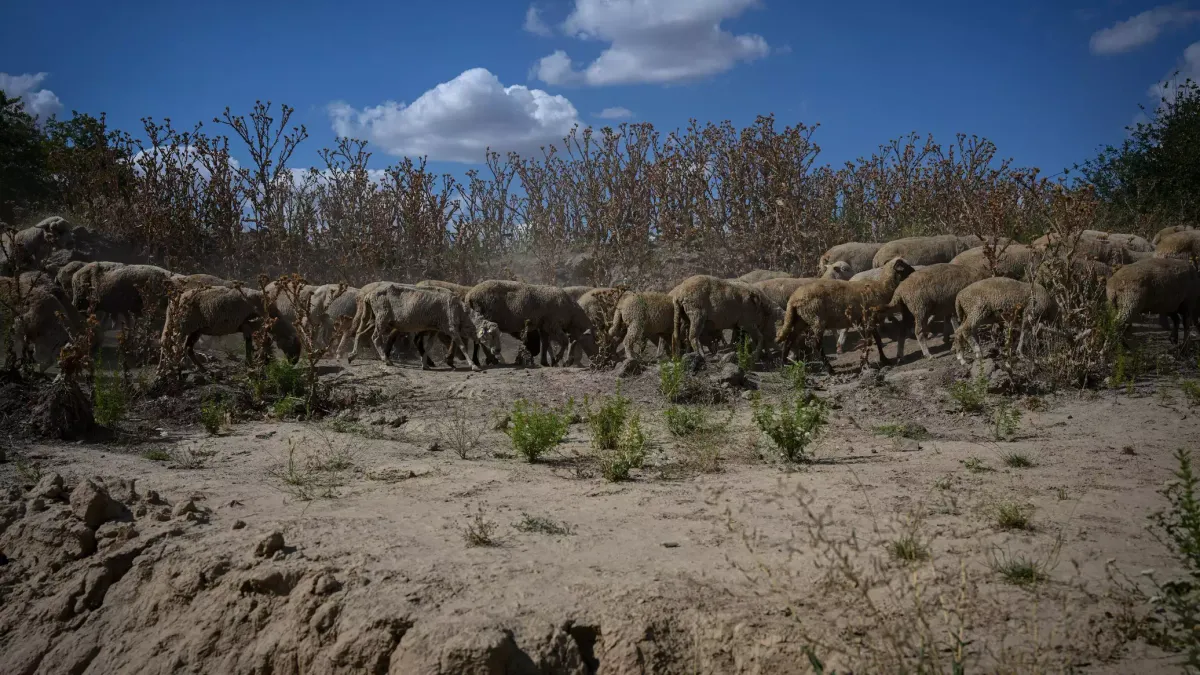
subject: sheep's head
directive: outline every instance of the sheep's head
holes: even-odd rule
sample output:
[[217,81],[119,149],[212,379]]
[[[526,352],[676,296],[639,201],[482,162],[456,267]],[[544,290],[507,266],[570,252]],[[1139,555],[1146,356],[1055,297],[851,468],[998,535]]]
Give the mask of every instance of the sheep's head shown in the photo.
[[914,268],[902,258],[897,257],[888,261],[884,266],[880,278],[890,281],[893,285],[897,285],[913,273]]
[[853,272],[849,263],[844,261],[837,261],[826,266],[823,272],[823,278],[839,280],[848,280],[853,276]]
[[271,329],[272,336],[279,347],[291,364],[297,363],[301,354],[301,342],[294,328],[291,323],[281,318],[277,318],[273,323]]
[[476,312],[472,311],[471,317],[475,327],[475,338],[490,351],[494,353],[498,353],[501,347],[500,336],[500,332],[496,323],[485,318]]
[[598,348],[596,338],[593,331],[589,329],[579,336],[577,343],[583,350],[586,355],[590,358],[595,358],[598,353]]

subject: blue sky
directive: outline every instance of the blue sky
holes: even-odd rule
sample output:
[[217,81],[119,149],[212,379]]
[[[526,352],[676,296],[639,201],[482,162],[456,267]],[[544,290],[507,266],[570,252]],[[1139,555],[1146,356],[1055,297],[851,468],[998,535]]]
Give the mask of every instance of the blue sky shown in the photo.
[[[1007,3],[755,0],[538,0],[534,3],[479,0],[380,3],[246,2],[171,3],[7,0],[0,30],[0,88],[23,94],[43,111],[107,112],[111,125],[135,131],[142,116],[169,117],[179,127],[210,121],[227,106],[246,113],[257,98],[291,104],[312,137],[294,157],[301,166],[317,162],[317,149],[332,142],[336,131],[370,139],[378,168],[406,153],[429,153],[437,168],[460,172],[485,144],[524,150],[559,136],[573,122],[598,125],[626,120],[653,122],[661,131],[685,126],[689,118],[749,124],[757,114],[775,113],[780,123],[818,123],[823,162],[836,164],[869,152],[886,140],[914,130],[949,142],[957,131],[987,136],[1020,165],[1037,165],[1051,173],[1093,154],[1100,144],[1119,141],[1153,84],[1180,67],[1200,77],[1200,6],[1105,0],[1012,1]],[[602,118],[605,109],[625,109],[631,116]]]

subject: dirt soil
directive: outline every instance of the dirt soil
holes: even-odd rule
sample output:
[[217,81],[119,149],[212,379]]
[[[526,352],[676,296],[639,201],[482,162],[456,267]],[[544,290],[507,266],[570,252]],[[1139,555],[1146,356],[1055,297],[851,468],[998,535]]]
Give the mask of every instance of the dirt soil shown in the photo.
[[[635,403],[651,446],[647,461],[627,482],[607,483],[599,472],[586,423],[575,423],[558,449],[534,465],[516,456],[496,421],[521,396],[553,406],[615,392],[613,371],[501,366],[478,373],[383,366],[376,360],[324,365],[323,381],[359,392],[360,406],[314,423],[244,420],[210,436],[186,414],[128,421],[132,427],[152,430],[150,440],[106,444],[5,442],[0,488],[0,669],[4,673],[809,673],[808,645],[829,666],[856,662],[863,672],[886,672],[925,635],[933,635],[944,671],[959,652],[940,647],[957,634],[968,672],[1176,672],[1176,658],[1128,637],[1122,620],[1137,608],[1113,591],[1109,569],[1137,578],[1144,569],[1176,570],[1170,555],[1146,530],[1147,516],[1165,503],[1157,492],[1176,467],[1173,451],[1200,441],[1200,416],[1171,377],[1151,374],[1132,389],[1005,398],[1020,415],[1010,436],[998,441],[992,420],[1000,397],[992,395],[985,413],[960,413],[947,388],[967,371],[942,347],[932,362],[911,354],[903,365],[860,377],[857,353],[840,357],[837,374],[811,377],[815,394],[831,403],[829,425],[811,449],[817,462],[785,467],[751,422],[748,394],[734,386],[712,417],[734,416],[727,432],[706,448],[678,441],[665,429],[657,366],[622,381],[621,391]],[[1027,557],[1048,578],[1037,585],[1013,585],[997,570]],[[768,401],[780,399],[785,385],[775,373],[754,373],[750,379]],[[929,551],[909,564],[888,553],[908,533]],[[1008,504],[1030,517],[1028,529],[1001,529],[996,515]],[[909,424],[907,433],[889,437],[881,425]],[[1031,460],[1032,467],[1008,467],[1016,455]],[[710,361],[703,379],[722,369]]]

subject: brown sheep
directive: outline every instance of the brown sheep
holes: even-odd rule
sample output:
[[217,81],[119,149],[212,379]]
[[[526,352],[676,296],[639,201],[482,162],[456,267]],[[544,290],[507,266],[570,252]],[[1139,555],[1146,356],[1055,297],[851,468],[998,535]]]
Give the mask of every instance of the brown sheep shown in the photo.
[[[897,339],[897,358],[903,358],[905,342],[909,331],[913,331],[923,354],[929,360],[932,356],[924,337],[929,323],[938,319],[948,325],[955,312],[955,300],[959,292],[970,284],[990,276],[987,270],[954,263],[941,263],[927,266],[923,269],[915,271],[898,285],[892,297],[889,311],[900,310],[903,316],[901,327]],[[948,340],[952,332],[944,327],[944,335]]]
[[[781,346],[789,345],[795,336],[807,329],[816,337],[818,354],[831,371],[832,367],[822,347],[823,336],[827,329],[851,328],[864,318],[877,318],[880,311],[889,304],[896,287],[913,272],[912,266],[899,257],[885,263],[880,280],[847,281],[823,279],[798,288],[789,299],[782,326],[777,333],[776,340]],[[873,333],[881,364],[887,362],[877,328]]]
[[1151,241],[1152,245],[1157,246],[1160,242],[1162,238],[1168,235],[1187,230],[1190,230],[1194,229],[1192,225],[1176,225],[1174,226],[1165,227],[1155,234]]
[[167,290],[171,283],[171,273],[163,268],[150,265],[128,265],[112,266],[106,263],[88,263],[72,277],[73,291],[72,304],[80,311],[88,309],[94,301],[96,311],[118,319],[124,319],[125,325],[129,326],[134,318],[148,312],[157,315],[165,310],[168,298]]
[[[220,336],[243,333],[247,364],[252,363],[254,350],[253,337],[264,319],[264,304],[262,292],[258,290],[220,286],[204,286],[187,289],[168,308],[161,341],[166,358],[171,330],[184,336],[186,354],[197,368],[204,369],[194,351],[195,342],[202,336]],[[297,362],[301,352],[301,343],[290,321],[277,315],[272,308],[270,312],[275,320],[271,326],[269,333],[292,364]]]
[[658,356],[662,356],[666,344],[670,342],[672,335],[674,309],[671,297],[667,293],[653,292],[631,292],[623,295],[618,302],[613,314],[608,334],[614,343],[619,343],[618,351],[624,354],[624,358],[631,358],[640,347],[647,341],[658,344]]
[[791,277],[791,273],[779,271],[765,270],[760,269],[751,271],[736,278],[736,280],[752,284],[771,279],[786,278]]
[[22,274],[16,285],[10,277],[0,277],[0,335],[10,335],[14,352],[21,355],[25,346],[30,344],[35,361],[43,372],[57,361],[57,357],[61,349],[70,339],[69,331],[78,331],[82,326],[82,320],[78,313],[71,305],[65,293],[54,285],[45,283],[37,276],[28,276]]
[[[387,284],[360,293],[353,329],[359,337],[371,330],[366,323],[372,323],[373,333],[372,341],[381,360],[391,366],[390,350],[385,349],[385,337],[398,332],[418,334],[427,331],[435,331],[448,337],[452,345],[467,353],[466,343],[472,340],[498,347],[499,336],[495,325],[473,312],[452,292],[400,284]],[[427,351],[422,354],[422,369],[430,369],[433,364]],[[482,368],[477,361],[471,361],[471,369],[476,372]],[[351,363],[357,354],[357,339],[355,348],[347,358]]]
[[[710,331],[739,330],[750,336],[755,344],[753,357],[756,362],[765,340],[781,313],[779,307],[761,290],[749,284],[722,279],[708,275],[693,275],[669,292],[673,305],[673,344],[685,345],[703,354],[700,342],[701,336]],[[689,327],[686,340],[682,331],[685,324]]]
[[568,286],[561,289],[574,300],[577,300],[590,291],[594,290],[597,287],[589,286]]
[[982,244],[982,239],[973,235],[958,236],[954,235],[926,236],[908,237],[886,242],[874,255],[872,266],[878,268],[882,267],[889,261],[897,257],[901,258],[910,266],[950,262],[958,254],[968,249]]
[[1137,257],[1131,250],[1120,244],[1107,238],[1098,237],[1085,230],[1074,242],[1068,241],[1059,242],[1059,237],[1053,233],[1046,234],[1030,243],[1030,247],[1038,251],[1045,251],[1058,244],[1060,254],[1069,254],[1074,259],[1088,259],[1103,262],[1109,264],[1127,264],[1133,262]]
[[1185,230],[1169,234],[1161,238],[1155,249],[1154,258],[1175,258],[1187,260],[1200,260],[1200,231],[1194,230]]
[[[583,308],[562,289],[557,287],[502,280],[488,280],[474,286],[466,297],[470,307],[498,325],[500,331],[519,339],[527,324],[531,330],[537,330],[541,337],[541,361],[544,366],[557,363],[562,354],[550,355],[552,343],[562,344],[566,353],[569,340],[591,358],[597,353],[593,328]],[[568,354],[569,362],[573,362],[577,354]]]
[[960,324],[954,335],[954,347],[959,361],[966,366],[963,345],[968,342],[973,346],[977,361],[983,358],[982,349],[975,335],[975,330],[984,324],[1004,321],[1020,312],[1020,331],[1017,346],[1018,354],[1022,351],[1027,326],[1037,326],[1039,322],[1052,320],[1057,315],[1057,305],[1051,295],[1040,285],[1023,282],[1004,277],[990,277],[970,284],[960,291],[955,300],[956,315]]
[[1139,261],[1116,270],[1106,283],[1106,296],[1117,312],[1117,323],[1122,333],[1123,341],[1125,331],[1137,316],[1144,313],[1156,313],[1172,319],[1174,323],[1171,339],[1173,343],[1178,341],[1179,323],[1183,324],[1185,345],[1189,336],[1189,324],[1196,318],[1197,304],[1200,300],[1200,275],[1189,261],[1171,258],[1152,258]]
[[849,265],[851,275],[870,269],[874,266],[873,261],[876,254],[883,245],[882,243],[868,243],[850,242],[837,245],[830,248],[819,258],[818,273],[824,275],[826,268],[831,264],[837,262],[844,262]]
[[[816,278],[798,278],[787,277],[783,278],[773,278],[755,282],[751,284],[758,288],[774,301],[781,309],[785,308],[788,300],[795,289],[803,285],[816,281]],[[821,278],[847,280],[852,276],[850,264],[844,261],[837,261],[825,266]]]
[[[1025,279],[1030,268],[1035,268],[1041,263],[1041,252],[1025,245],[1013,243],[1005,247],[997,246],[996,276],[1002,276],[1018,280]],[[971,267],[980,270],[989,271],[989,262],[985,254],[985,247],[979,246],[965,251],[954,257],[950,262],[954,264]]]

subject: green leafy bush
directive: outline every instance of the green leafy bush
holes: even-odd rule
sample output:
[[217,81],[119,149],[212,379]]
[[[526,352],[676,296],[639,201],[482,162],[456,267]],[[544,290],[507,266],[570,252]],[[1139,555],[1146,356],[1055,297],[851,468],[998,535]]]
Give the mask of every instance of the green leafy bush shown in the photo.
[[626,422],[632,401],[628,398],[621,395],[620,388],[620,380],[613,396],[602,399],[598,409],[593,411],[586,399],[584,404],[587,408],[587,422],[592,435],[594,445],[599,449],[608,450],[616,448],[620,440],[620,436]]
[[667,428],[670,433],[677,437],[687,437],[703,431],[708,427],[708,413],[704,408],[693,406],[670,406],[664,412]]
[[628,422],[623,429],[613,450],[603,453],[600,458],[600,470],[605,479],[614,482],[628,480],[631,469],[640,469],[644,465],[647,441],[640,424],[640,415],[635,411],[629,417]]
[[570,406],[564,411],[549,409],[521,398],[515,401],[509,415],[509,424],[504,431],[509,436],[515,451],[531,463],[558,444],[566,435],[570,424],[571,414]]
[[124,418],[129,402],[128,391],[120,375],[115,372],[96,369],[93,384],[93,417],[96,423],[104,427],[111,427]]
[[970,380],[959,380],[952,383],[950,390],[951,397],[959,406],[962,411],[970,413],[980,412],[984,410],[987,394],[987,380],[985,376],[980,375]]
[[770,440],[777,450],[781,458],[789,462],[805,462],[810,460],[805,451],[827,421],[827,415],[824,403],[816,397],[785,399],[777,408],[771,404],[762,402],[758,395],[752,401],[752,416],[755,423]]
[[201,406],[201,421],[203,426],[208,433],[213,435],[217,434],[226,423],[232,411],[232,406],[223,398],[217,398],[204,401]]

